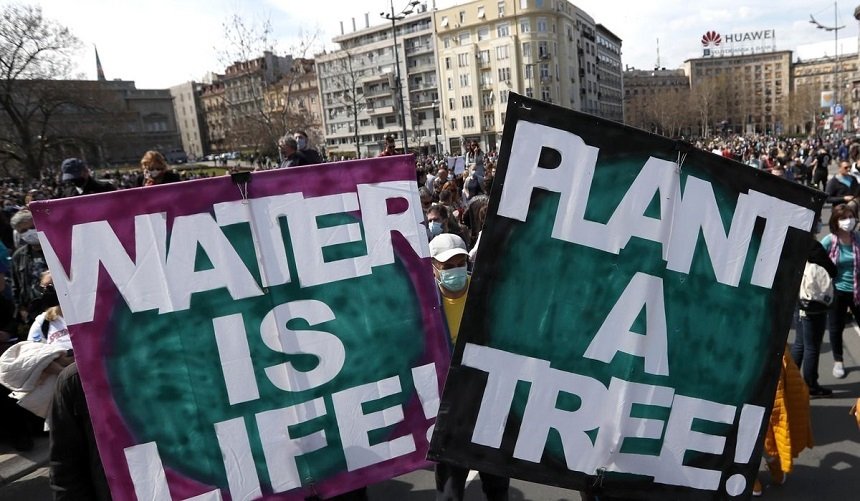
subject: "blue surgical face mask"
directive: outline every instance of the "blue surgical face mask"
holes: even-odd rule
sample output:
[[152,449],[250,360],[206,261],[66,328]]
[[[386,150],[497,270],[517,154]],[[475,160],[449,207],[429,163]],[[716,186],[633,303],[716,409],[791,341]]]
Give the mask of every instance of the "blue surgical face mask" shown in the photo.
[[430,231],[432,235],[436,236],[442,233],[442,226],[441,222],[435,221],[431,221],[428,226]]
[[446,289],[452,292],[459,292],[467,285],[467,270],[465,266],[460,267],[447,270],[438,270],[440,277],[438,281],[439,284]]

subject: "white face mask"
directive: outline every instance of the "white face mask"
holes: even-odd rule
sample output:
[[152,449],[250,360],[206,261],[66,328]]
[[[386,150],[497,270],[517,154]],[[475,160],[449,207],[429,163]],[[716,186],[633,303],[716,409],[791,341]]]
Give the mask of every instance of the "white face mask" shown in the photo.
[[842,219],[838,220],[838,226],[840,230],[845,231],[852,231],[856,225],[856,218],[848,218],[846,219]]
[[21,240],[30,245],[34,245],[39,244],[38,234],[35,229],[30,229],[19,235]]

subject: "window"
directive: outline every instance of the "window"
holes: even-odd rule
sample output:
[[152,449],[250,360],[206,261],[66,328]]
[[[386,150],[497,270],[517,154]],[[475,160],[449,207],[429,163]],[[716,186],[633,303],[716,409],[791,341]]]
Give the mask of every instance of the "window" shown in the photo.
[[532,87],[527,87],[525,91],[526,91],[526,96],[530,98],[532,98],[534,97],[534,93]]
[[459,44],[462,45],[469,44],[470,42],[470,34],[469,30],[464,32],[459,33]]
[[548,42],[544,41],[540,41],[542,42],[538,42],[538,54],[541,59],[549,57]]
[[508,37],[510,34],[510,28],[508,23],[505,23],[497,25],[497,37]]
[[541,100],[545,101],[546,102],[552,102],[551,96],[551,92],[549,87],[542,87],[541,92]]
[[443,16],[441,21],[440,23],[442,27],[448,27],[449,25],[449,21],[447,16]]
[[499,62],[501,60],[505,60],[509,58],[509,53],[508,46],[498,46],[500,47],[496,47],[496,58]]
[[526,0],[520,0],[520,9],[524,9],[528,8],[528,1]]
[[451,45],[451,38],[446,36],[446,37],[443,38],[443,44],[444,48],[448,49]]
[[530,31],[530,20],[526,18],[520,21],[520,33],[529,33]]
[[[506,103],[508,102],[509,92],[508,90],[503,90],[499,92],[499,99],[500,103]],[[501,120],[504,121],[504,118]]]
[[526,65],[525,68],[525,73],[524,75],[526,79],[532,79],[534,75],[533,71],[534,67],[533,65]]
[[547,32],[547,19],[545,18],[538,18],[537,21],[537,31],[543,33]]
[[458,57],[458,66],[461,67],[465,67],[469,66],[469,56],[468,52],[463,54],[459,54]]
[[466,95],[461,97],[461,100],[462,108],[471,108],[472,106],[472,96],[470,95]]
[[481,41],[489,39],[489,27],[482,27],[477,30],[477,37],[478,41]]
[[522,43],[522,53],[524,58],[527,59],[531,59],[532,57],[531,46],[532,46],[531,42],[526,42]]
[[492,129],[495,125],[494,116],[495,115],[487,113],[489,114],[484,114],[482,117],[482,126],[487,129]]
[[468,74],[459,75],[460,87],[470,87],[470,75]]
[[499,81],[509,81],[511,78],[511,73],[510,68],[499,68],[498,71]]
[[484,92],[481,97],[482,105],[482,106],[487,107],[488,107],[492,106],[493,102],[493,93],[491,92]]
[[505,2],[503,1],[499,1],[498,4],[498,13],[499,17],[503,17],[505,14]]
[[474,118],[473,116],[466,116],[464,117],[463,118],[463,125],[464,129],[471,129],[475,127],[475,123]]
[[450,77],[448,77],[447,80],[447,86],[448,90],[453,90],[454,86],[453,83],[453,79]]
[[490,62],[490,54],[489,50],[483,50],[478,53],[479,60],[481,65],[488,65]]
[[445,65],[445,69],[451,70],[451,62],[450,57],[445,57],[444,59]]
[[480,20],[481,19],[485,18],[485,11],[483,6],[478,6],[477,16]]
[[452,118],[450,121],[450,129],[453,130],[457,130],[457,120],[456,118]]
[[551,79],[550,70],[549,64],[543,63],[541,63],[539,68],[541,81],[544,82],[548,81]]
[[455,108],[455,98],[449,98],[449,110],[454,110]]
[[482,71],[480,77],[482,87],[483,86],[491,86],[493,82],[492,79],[492,72],[488,70],[489,71]]
[[465,11],[460,11],[459,14],[459,20],[460,24],[464,24],[466,21],[466,15]]

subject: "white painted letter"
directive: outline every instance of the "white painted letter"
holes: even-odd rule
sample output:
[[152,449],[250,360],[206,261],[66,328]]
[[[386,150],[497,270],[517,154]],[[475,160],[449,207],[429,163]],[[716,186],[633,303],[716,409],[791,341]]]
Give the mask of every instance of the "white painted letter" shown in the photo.
[[264,317],[261,326],[261,336],[266,346],[275,351],[290,354],[306,354],[315,355],[319,360],[319,364],[313,369],[307,372],[298,372],[289,361],[265,369],[265,373],[274,385],[285,391],[304,391],[327,383],[339,373],[345,361],[345,349],[338,336],[322,331],[293,331],[286,326],[290,320],[298,318],[305,319],[311,327],[335,319],[335,315],[325,303],[315,300],[299,300],[277,306]]
[[[612,309],[585,352],[584,357],[610,364],[617,351],[644,358],[644,371],[650,374],[669,376],[669,369],[667,331],[662,279],[639,272],[635,275]],[[639,334],[629,331],[644,306],[646,313],[646,334]]]
[[368,432],[393,425],[402,421],[404,417],[402,406],[398,405],[375,412],[365,414],[362,409],[362,403],[379,399],[402,392],[398,375],[389,378],[340,391],[332,394],[332,399],[348,470],[353,471],[414,452],[416,448],[413,437],[409,435],[371,445],[368,436]]

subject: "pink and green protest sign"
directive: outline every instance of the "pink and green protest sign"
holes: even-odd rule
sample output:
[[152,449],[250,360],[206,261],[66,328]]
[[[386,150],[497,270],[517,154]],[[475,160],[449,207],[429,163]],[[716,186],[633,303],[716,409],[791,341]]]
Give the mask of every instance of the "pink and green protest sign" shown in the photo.
[[429,260],[429,254],[411,158],[406,156],[255,173],[246,185],[226,177],[32,204],[36,225],[70,331],[102,459],[115,499],[301,499],[313,495],[327,497],[426,466],[425,453],[448,357]]

